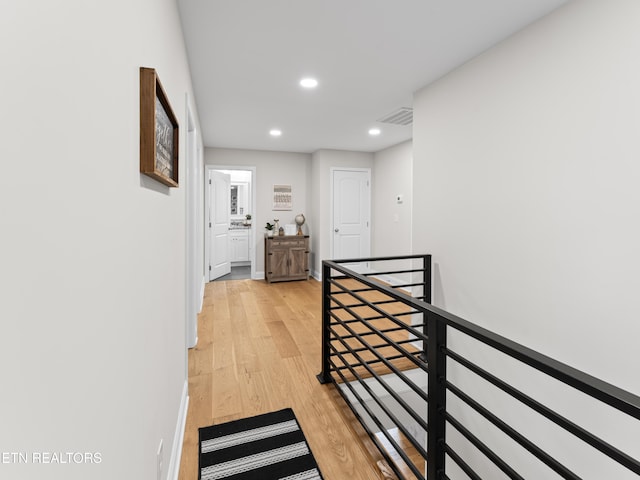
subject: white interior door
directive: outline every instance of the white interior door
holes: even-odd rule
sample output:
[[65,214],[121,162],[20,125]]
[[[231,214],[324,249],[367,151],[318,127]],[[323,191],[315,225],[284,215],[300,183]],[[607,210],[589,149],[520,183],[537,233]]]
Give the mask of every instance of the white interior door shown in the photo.
[[229,242],[230,212],[230,175],[213,170],[211,170],[209,180],[209,207],[210,217],[209,221],[210,233],[210,252],[209,279],[210,281],[230,273],[231,269]]
[[332,227],[333,259],[365,258],[370,256],[370,205],[371,201],[370,190],[370,170],[341,170],[335,169],[333,173],[333,223]]

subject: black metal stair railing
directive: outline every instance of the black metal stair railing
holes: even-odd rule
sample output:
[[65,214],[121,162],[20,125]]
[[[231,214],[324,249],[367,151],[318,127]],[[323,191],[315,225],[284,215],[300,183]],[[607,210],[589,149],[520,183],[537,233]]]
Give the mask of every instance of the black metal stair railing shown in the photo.
[[323,261],[323,323],[321,383],[333,383],[399,478],[435,479],[554,478],[574,479],[605,478],[620,480],[640,477],[640,397],[548,357],[431,305],[431,257],[426,255]]

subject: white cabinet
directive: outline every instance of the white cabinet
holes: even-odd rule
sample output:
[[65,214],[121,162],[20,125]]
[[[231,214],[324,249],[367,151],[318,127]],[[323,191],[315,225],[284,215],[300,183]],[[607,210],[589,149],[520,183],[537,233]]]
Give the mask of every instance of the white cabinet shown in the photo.
[[231,262],[249,262],[249,229],[242,229],[240,230],[230,230],[229,233],[230,259]]

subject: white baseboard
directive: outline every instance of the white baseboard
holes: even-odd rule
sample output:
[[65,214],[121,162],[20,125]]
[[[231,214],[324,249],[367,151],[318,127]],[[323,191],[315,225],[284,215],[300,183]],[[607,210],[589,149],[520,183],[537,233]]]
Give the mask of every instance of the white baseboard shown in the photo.
[[207,281],[205,276],[203,276],[202,279],[200,295],[200,302],[198,312],[201,312],[203,307],[204,302],[205,288]]
[[184,436],[189,402],[188,389],[188,380],[185,380],[178,417],[175,434],[174,433],[173,446],[168,471],[167,480],[178,480],[179,474]]
[[248,261],[232,261],[231,263],[231,267],[248,266],[250,266],[252,262]]
[[265,274],[264,271],[256,271],[252,279],[257,280],[262,280],[265,278]]

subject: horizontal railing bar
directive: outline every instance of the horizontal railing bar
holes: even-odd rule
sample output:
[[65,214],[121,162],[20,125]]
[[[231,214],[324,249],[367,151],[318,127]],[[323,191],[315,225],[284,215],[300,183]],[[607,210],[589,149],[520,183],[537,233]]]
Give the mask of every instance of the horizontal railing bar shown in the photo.
[[[385,313],[387,314],[382,314],[365,317],[361,316],[362,320],[371,321],[383,320],[388,318],[389,313]],[[400,317],[416,315],[423,315],[422,312],[416,311],[410,310],[412,311],[403,311],[392,314],[396,317]],[[365,307],[369,308],[373,305],[381,305],[379,304],[371,303],[369,304],[345,304],[352,309],[356,309]],[[339,312],[345,309],[336,305],[329,308],[328,311],[335,311]],[[418,324],[402,324],[402,326],[410,325],[415,326]],[[355,319],[350,319],[353,321],[360,321]]]
[[369,277],[370,276],[374,276],[394,274],[409,273],[424,272],[424,269],[420,268],[415,268],[417,269],[396,270],[388,271],[379,271],[363,273],[362,275]]
[[[379,332],[375,327],[371,325],[367,325],[369,329],[377,332],[380,338],[389,343],[389,346],[395,349],[401,354],[412,361],[417,367],[422,369],[426,371],[426,364],[423,362],[417,362],[411,353],[406,350],[399,345],[395,343],[385,335]],[[370,350],[372,347],[359,333],[354,331],[350,326],[345,324],[341,324],[340,326],[348,331],[352,335],[363,345],[367,346]],[[330,329],[334,335],[338,335],[334,329]],[[333,316],[332,312],[328,313]],[[335,316],[334,318],[339,321]]]
[[[367,303],[361,303],[351,304],[347,305],[354,308],[368,307],[372,305],[382,305],[399,303],[403,305],[411,306],[403,302],[399,302],[397,299],[386,299],[388,300],[365,301]],[[357,297],[351,293],[373,292],[378,291],[375,289],[350,289],[352,290],[333,291],[331,294],[332,297],[337,296],[348,296],[353,298]],[[339,308],[331,305],[330,309],[334,309]],[[420,313],[422,312],[416,311],[413,313]]]
[[[396,328],[392,329],[381,329],[380,331],[384,333],[392,333],[400,331],[402,331],[402,329]],[[372,332],[360,332],[360,335],[363,336],[373,335],[376,333]],[[397,340],[396,343],[400,343],[410,341],[412,340]],[[352,338],[352,336],[348,335],[340,335],[344,338]],[[341,324],[331,323],[332,326],[336,325],[340,325]],[[349,322],[345,322],[346,324],[350,324]]]
[[[377,425],[381,432],[387,439],[395,450],[405,463],[418,478],[424,480],[423,474],[418,470],[410,459],[389,433],[379,419],[366,404],[350,382],[346,381],[345,377],[338,371],[336,371],[343,381],[343,385],[346,385],[357,400],[362,408],[366,411],[372,421]],[[360,415],[352,405],[345,392],[336,384],[336,388],[347,404],[358,418],[361,419]],[[384,446],[380,444],[375,435],[369,429],[365,422],[360,420],[360,422],[381,451],[385,451]],[[386,455],[386,457],[392,464],[396,463]],[[400,472],[396,471],[403,479],[404,477]],[[330,362],[335,366],[334,362]],[[351,372],[356,376],[355,372]]]
[[507,435],[537,458],[565,479],[576,480],[581,480],[578,476],[514,429],[457,387],[448,381],[444,383],[450,391]]
[[514,470],[492,450],[465,427],[447,412],[445,412],[446,420],[457,430],[473,445],[510,478],[513,480],[525,480]]
[[[412,343],[418,340],[410,337],[406,339],[398,340],[394,340],[395,343],[399,344]],[[403,330],[399,329],[382,329],[381,332],[384,333],[394,333]],[[360,336],[366,337],[377,334],[374,332],[368,331],[366,332],[359,332]],[[344,338],[349,339],[355,337],[352,335],[339,335]],[[332,322],[330,325],[333,326],[341,326],[341,324]],[[387,346],[390,344],[384,343],[378,345],[382,346]],[[349,324],[347,321],[345,324]]]
[[[402,353],[406,355],[406,351],[398,347],[397,346],[396,342],[383,333],[381,329],[370,323],[361,322],[362,325],[367,327],[369,331],[374,332],[383,340]],[[332,312],[328,312],[329,316],[339,323],[331,322],[331,326],[340,326],[343,328],[349,327],[349,331],[354,335],[361,336],[368,336],[368,332],[355,332],[350,326],[351,323],[346,323]],[[418,337],[413,340],[428,340],[427,336],[421,333],[418,335],[413,331],[416,330],[412,328],[406,330]],[[357,314],[350,312],[349,313],[356,318],[361,319]]]
[[[386,320],[388,317],[379,316],[374,317],[363,317],[362,320],[355,318],[343,318],[342,321],[346,323],[361,323],[365,322],[367,323],[372,322],[376,322],[379,320]],[[428,325],[425,323],[408,323],[404,326],[409,325],[415,328],[418,327],[425,327]],[[404,330],[406,327],[398,325],[397,327],[393,327],[394,331]],[[335,325],[332,322],[331,325]],[[399,314],[395,316],[400,316]]]
[[375,262],[380,261],[400,260],[413,259],[424,259],[426,255],[422,254],[416,255],[415,253],[410,255],[391,256],[377,257],[372,257],[356,259],[340,259],[328,261],[324,261],[330,264],[353,263]]
[[445,443],[444,447],[445,451],[449,456],[461,469],[471,480],[482,480],[482,478],[461,458],[459,454],[452,449],[449,445]]
[[[406,307],[410,307],[411,305],[399,301],[394,298],[391,298],[386,300],[367,300],[366,303],[350,303],[349,306],[353,308],[358,308],[367,307],[371,305],[391,305],[395,304],[402,305]],[[373,292],[377,291],[372,288],[363,289],[356,289],[343,292],[332,292],[330,297],[337,297],[344,296],[352,298],[356,298],[352,293]],[[423,313],[418,310],[414,310],[409,312],[403,312],[406,313]],[[330,306],[329,309],[334,310],[339,307],[334,306]],[[410,298],[416,298],[415,296]]]
[[[392,355],[384,355],[388,360],[404,358],[408,358],[401,354],[396,354]],[[377,349],[385,349],[392,348],[392,346],[387,344],[377,344],[372,346],[372,348]],[[340,337],[346,340],[353,339],[359,340],[358,338],[352,335],[345,335]],[[422,350],[418,350],[408,353],[411,355],[417,356],[424,353]],[[397,342],[398,345],[403,345],[410,344],[413,342],[410,340],[405,340]],[[360,347],[355,350],[358,351],[369,351],[369,348],[364,347]]]
[[[426,341],[427,339],[423,332],[421,332],[404,323],[387,312],[380,309],[376,306],[370,306],[371,309],[384,316],[397,325],[405,327],[407,331],[419,338]],[[339,305],[353,317],[362,320],[362,316],[359,315],[352,311],[350,307],[343,304],[337,299],[333,297],[333,301]],[[329,313],[332,317],[336,318],[335,314],[331,310]],[[356,295],[356,297],[361,301],[367,301],[360,297]],[[370,324],[366,324],[371,328],[373,328]]]
[[[393,332],[404,331],[403,327],[397,326],[399,327],[394,327],[379,329],[383,332]],[[342,323],[349,324],[361,324],[364,322],[357,319],[342,319]],[[411,324],[411,326],[416,327],[425,327],[427,324]],[[366,326],[372,320],[364,319]],[[331,322],[330,325],[339,325],[335,322]],[[377,318],[372,321],[381,320]]]
[[[392,397],[426,432],[427,424],[399,395],[396,391],[389,386],[387,382],[378,375],[358,354],[352,353],[359,361],[363,366]],[[404,426],[399,422],[397,418],[392,412],[388,411],[388,407],[378,400],[377,396],[369,386],[354,370],[350,368],[350,372],[357,377],[367,391],[375,400],[389,417],[407,437],[411,436]],[[343,355],[339,354],[333,345],[331,348],[345,365],[350,365],[346,360]],[[414,445],[421,454],[426,457],[426,453],[421,445]],[[347,344],[342,342],[345,348],[349,348]],[[411,444],[416,443],[410,438]]]
[[635,418],[640,420],[640,397],[570,366],[542,354],[434,306],[413,298],[401,292],[380,284],[375,285],[367,278],[342,266],[338,263],[325,260],[326,265],[372,287],[377,286],[381,292],[399,300],[412,304],[416,309],[435,314],[450,327],[460,331],[504,353],[605,403]]
[[[373,360],[368,360],[366,361],[367,365],[374,365],[382,362],[383,361],[379,360],[371,359]],[[397,356],[389,357],[385,357],[386,359],[391,361],[396,360],[403,358],[405,357],[398,355]],[[358,366],[362,366],[362,364],[358,363],[351,363],[350,365],[357,368]],[[416,352],[416,356],[419,357],[423,353],[421,352]],[[342,351],[340,353],[344,354],[347,352]]]
[[640,474],[640,463],[628,455],[589,432],[575,423],[554,411],[490,373],[450,349],[444,348],[444,353],[452,359],[464,366],[479,376],[554,423],[617,462],[635,473]]
[[[415,315],[421,314],[420,312],[414,311],[409,311],[405,312],[400,312],[392,314],[396,317]],[[386,316],[380,315],[377,316],[369,317],[364,318],[366,319],[364,320],[372,321],[384,319],[386,319]],[[413,327],[417,326],[417,324],[411,324]]]
[[[412,340],[427,340],[428,337],[414,328],[415,327],[423,327],[423,324],[416,324],[416,325],[392,322],[399,326],[396,327],[382,328],[376,327],[373,322],[369,321],[365,318],[354,312],[347,312],[354,318],[342,319],[332,311],[329,312],[331,318],[339,321],[340,322],[332,321],[329,324],[333,326],[340,325],[349,325],[353,324],[362,325],[377,333],[380,332],[382,333],[389,332],[405,331],[420,338],[415,338]],[[367,332],[360,332],[361,335],[367,335]],[[374,321],[380,320],[379,318]]]
[[[350,367],[356,369],[364,367],[364,364],[358,363],[352,363],[351,362]],[[378,376],[392,375],[394,373],[392,372],[387,372],[383,371],[378,374]],[[368,365],[373,366],[381,362],[377,361],[370,361],[365,363]],[[347,368],[345,367],[341,367],[343,370]]]
[[390,286],[395,289],[397,288],[401,288],[417,286],[423,286],[423,283],[406,283],[404,284],[391,284]]
[[[414,307],[420,310],[428,311],[430,310],[422,305],[430,305],[423,302],[414,302],[415,298],[408,295],[400,291],[395,290],[386,285],[372,281],[366,277],[351,270],[333,261],[324,260],[323,263],[347,276],[344,278],[354,279],[395,299],[408,304],[415,304]],[[337,283],[333,279],[338,277],[332,277],[327,280],[334,285]]]
[[[325,313],[330,305],[336,305],[326,315],[325,326],[333,318],[337,320],[331,329],[326,326],[327,338],[337,334],[335,329],[352,333],[323,343],[331,351],[339,352],[340,358],[346,366],[337,367],[333,359],[336,355],[326,355],[324,371],[331,372],[330,363],[349,388],[354,390],[340,370],[348,370],[360,381],[369,372],[380,382],[380,375],[370,367],[382,363],[393,373],[402,374],[390,361],[407,358],[417,367],[427,371],[413,357],[417,352],[408,353],[401,345],[422,341],[425,349],[427,340],[426,331],[416,331],[417,325],[407,325],[400,321],[400,316],[421,314],[428,319],[456,330],[594,399],[640,421],[640,396],[631,393],[438,308],[425,302],[430,297],[427,283],[431,272],[429,255],[411,255],[404,258],[421,259],[424,266],[421,270],[356,273],[346,264],[380,260],[399,260],[397,256],[323,262],[324,278],[323,291],[328,293],[324,301]],[[448,350],[445,344],[435,347],[453,361],[457,362],[534,411],[634,473],[640,474],[640,462],[556,412],[511,386],[455,352]],[[443,387],[482,416],[542,463],[565,479],[576,480],[580,478],[566,467],[455,385],[443,378]],[[517,472],[446,410],[443,403],[442,413],[445,420],[511,479],[523,478]],[[428,455],[434,455],[436,462],[429,462],[430,468],[429,475],[439,479],[447,477],[443,464],[440,470],[440,455],[447,455],[473,480],[481,478],[467,465],[469,472],[456,460],[455,455],[466,466],[464,461],[442,438],[433,453],[430,449]],[[424,283],[392,285],[376,276],[419,272],[423,273]],[[357,343],[378,349],[390,348],[399,352],[388,358],[361,346]],[[416,338],[394,341],[390,339],[391,333],[405,330]],[[383,320],[397,324],[398,328],[375,328],[375,321]],[[377,313],[367,317],[357,314],[356,309],[367,307]],[[366,325],[369,331],[358,333],[350,327],[357,322]],[[424,294],[413,297],[401,288],[420,286],[415,290]],[[365,300],[369,291],[375,291],[381,300],[374,302]],[[404,310],[402,304],[412,311],[393,314],[386,312],[383,308]],[[354,319],[340,320],[336,315],[341,310]],[[366,361],[360,353],[370,351],[376,357]],[[383,340],[368,342],[372,335]],[[349,350],[345,351],[338,347],[338,341]],[[384,305],[396,303],[398,307],[389,308]],[[434,428],[440,426],[434,414]],[[349,283],[359,288],[349,291]],[[344,278],[354,282],[338,282]],[[348,358],[361,363],[349,363]],[[351,300],[355,305],[346,305]],[[373,440],[380,447],[378,439]],[[346,398],[340,387],[339,392]],[[361,313],[369,313],[365,308]],[[385,369],[378,367],[379,373]]]
[[[407,358],[403,355],[398,354],[394,355],[387,355],[383,356],[388,360],[397,360],[401,358]],[[419,356],[425,353],[421,350],[417,350],[411,353],[415,356]],[[361,347],[355,349],[356,352],[369,351],[368,348]],[[346,340],[352,338],[356,338],[354,337],[342,337]],[[379,348],[390,348],[384,345]],[[375,348],[378,349],[375,345],[371,345]],[[399,343],[405,343],[409,341],[407,340],[404,342]]]
[[538,370],[603,402],[640,420],[640,397],[606,382],[558,361],[531,349],[462,319],[446,319],[451,314],[441,311],[447,315],[442,315],[449,326],[458,330]]
[[[399,303],[403,305],[410,306],[410,305],[399,301],[395,299],[387,299],[389,300],[366,301],[366,303],[356,303],[347,305],[353,308],[357,308],[368,307],[372,305],[381,305],[394,304]],[[358,293],[372,291],[377,291],[374,289],[360,290],[336,291],[332,292],[331,297],[338,296],[347,296],[355,298],[355,295],[351,295],[352,292],[356,292]],[[330,309],[335,309],[339,307],[334,306],[330,306]],[[415,313],[421,313],[423,312],[417,311],[412,312]]]
[[[385,344],[374,344],[376,345],[371,345],[372,349],[380,350],[385,349],[392,348],[391,345]],[[383,355],[388,360],[394,360],[406,358],[403,354],[395,354],[393,355]],[[415,351],[409,352],[411,355],[418,356],[422,355],[426,352],[417,348]],[[359,341],[359,339],[353,335],[340,335],[341,338],[346,340],[355,339]],[[356,347],[358,348],[351,347],[357,352],[366,351],[370,351],[370,349],[366,347]],[[412,344],[413,340],[408,339],[396,342],[400,345],[408,344]],[[332,337],[331,341],[335,340],[335,337]],[[363,337],[366,335],[362,335]]]
[[[419,387],[400,370],[377,351],[371,350],[371,346],[365,340],[360,340],[363,345],[367,346],[374,355],[388,368],[399,377],[407,385],[424,400],[428,401],[427,393],[423,389]],[[421,369],[426,372],[426,365],[419,357],[417,360],[412,358],[414,364],[420,365]],[[334,334],[335,332],[331,329]]]
[[[410,344],[416,341],[414,339],[408,338],[409,339],[398,340],[394,340],[394,343],[399,345],[406,344]],[[361,337],[365,337],[375,335],[377,335],[373,332],[359,332]],[[382,348],[392,346],[388,343],[380,343],[376,345]],[[358,338],[352,335],[348,335],[339,335],[343,338],[348,339]],[[384,330],[380,330],[384,333],[394,333],[397,331],[395,330],[388,331]],[[332,326],[341,326],[338,324],[332,324]]]
[[[368,305],[387,305],[401,303],[394,299],[390,299],[388,300],[382,300],[368,303],[370,304]],[[417,314],[421,312],[417,311],[411,311],[409,312],[402,312],[405,313],[413,313]],[[409,306],[403,303],[402,305],[404,305]]]
[[[412,286],[410,287],[417,286],[424,286],[423,282],[410,283],[402,284],[392,284],[384,281],[380,279],[376,278],[377,277],[384,274],[381,272],[375,272],[377,273],[363,274],[363,276],[375,278],[382,285],[388,286],[392,288],[402,288]],[[355,292],[372,291],[378,291],[374,288],[360,288],[358,289],[351,289],[349,290]],[[344,277],[344,280],[345,279],[350,277]],[[400,273],[406,273],[404,272],[397,272]],[[342,279],[343,277],[339,277]]]
[[[388,317],[381,315],[370,317],[362,317],[362,321],[374,321],[386,319]],[[401,312],[392,314],[397,317],[410,315],[419,314],[419,312]],[[424,326],[427,324],[409,324],[414,327],[419,326]],[[357,319],[351,319],[347,321],[354,322],[361,322]],[[330,310],[342,310],[339,308],[334,308]],[[405,329],[399,326],[398,329]],[[352,308],[354,306],[349,306]]]
[[[375,434],[366,423],[359,411],[357,411],[346,394],[338,385],[335,379],[331,376],[331,380],[336,390],[343,399],[370,438],[375,444],[382,455],[396,474],[403,478],[404,477],[395,464],[395,462],[388,453]],[[336,372],[342,377],[343,384],[349,384],[344,379],[340,372]],[[388,432],[384,435],[388,438]],[[356,399],[360,398],[356,395]]]
[[[351,288],[345,287],[346,289],[342,291],[331,291],[332,295],[349,295],[353,292],[357,293],[368,292],[378,292],[379,290],[375,288]],[[422,287],[425,285],[422,283],[416,283],[414,284],[410,284],[388,285],[392,288],[401,288],[412,286],[410,287],[417,286]],[[394,303],[398,303],[399,301],[395,299],[388,300],[372,302],[369,303],[377,304]],[[415,299],[426,298],[423,296],[412,296],[409,298]],[[338,282],[334,282],[332,278],[332,284],[342,286],[342,284]],[[410,305],[403,302],[402,303],[406,305]]]
[[[392,345],[384,344],[376,344],[371,346],[375,349],[391,348]],[[399,345],[411,344],[414,340],[409,339],[403,340],[395,342]],[[346,340],[357,338],[352,335],[341,335],[340,337]],[[409,352],[415,355],[423,353],[424,352],[420,350],[416,350],[415,352]],[[358,348],[360,349],[356,349],[356,351],[360,351],[369,350],[369,349],[362,347]],[[404,358],[404,355],[398,355],[397,358]],[[393,356],[384,356],[388,359],[392,359]],[[364,336],[366,335],[361,335]]]
[[[383,355],[389,360],[404,358],[408,358],[401,354],[394,354],[392,355]],[[378,349],[388,349],[393,347],[387,344],[378,344],[376,345],[372,345],[373,348]],[[408,353],[411,355],[418,356],[425,352],[421,350],[416,350]],[[405,340],[397,342],[398,345],[403,345],[410,344],[413,342],[410,340]],[[340,336],[346,340],[354,339],[359,340],[357,337],[350,335]],[[369,351],[368,348],[361,347],[355,350],[357,351],[361,351],[365,350]]]
[[[376,289],[372,288],[350,288],[348,291],[349,294],[356,293],[369,292],[373,291],[377,291]],[[336,292],[332,292],[333,294]]]

